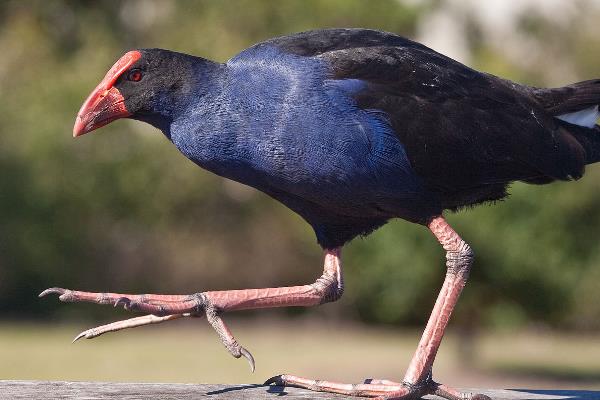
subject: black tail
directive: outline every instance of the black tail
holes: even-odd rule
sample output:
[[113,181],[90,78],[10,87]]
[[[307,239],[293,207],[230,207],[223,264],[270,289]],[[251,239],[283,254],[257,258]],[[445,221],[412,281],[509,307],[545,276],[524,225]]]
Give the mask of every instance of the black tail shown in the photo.
[[600,113],[598,109],[600,102],[600,78],[576,83],[564,87],[547,89],[541,88],[534,88],[533,94],[548,113],[556,117],[560,125],[578,141],[585,151],[585,164],[600,162],[600,127],[596,123]]
[[594,79],[580,82],[558,88],[536,88],[532,91],[534,95],[548,113],[555,116],[580,111],[600,104],[600,79]]

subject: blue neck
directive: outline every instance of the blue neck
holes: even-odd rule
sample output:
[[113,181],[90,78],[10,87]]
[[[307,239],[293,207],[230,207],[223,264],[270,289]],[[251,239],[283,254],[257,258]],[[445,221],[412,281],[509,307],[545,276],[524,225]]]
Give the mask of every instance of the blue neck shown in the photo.
[[202,58],[184,55],[190,58],[189,70],[175,72],[181,75],[174,78],[180,80],[181,84],[176,86],[176,90],[171,89],[156,93],[153,99],[150,112],[135,114],[132,118],[148,123],[160,130],[170,139],[173,124],[181,119],[198,103],[206,102],[205,97],[209,97],[213,93],[221,92],[224,78],[225,65]]

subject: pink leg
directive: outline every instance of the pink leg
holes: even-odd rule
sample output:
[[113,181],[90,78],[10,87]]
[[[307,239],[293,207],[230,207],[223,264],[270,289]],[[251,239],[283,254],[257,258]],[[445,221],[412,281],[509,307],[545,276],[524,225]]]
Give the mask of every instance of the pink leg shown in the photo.
[[199,316],[205,314],[209,322],[217,332],[225,346],[234,357],[246,356],[254,371],[254,362],[250,353],[239,345],[220,316],[222,312],[247,309],[294,306],[312,306],[336,300],[343,294],[343,284],[341,272],[341,249],[337,248],[325,251],[324,272],[313,284],[299,286],[272,288],[203,292],[190,295],[158,295],[154,294],[134,295],[111,293],[99,293],[76,291],[60,288],[51,288],[41,292],[40,297],[57,293],[62,302],[90,302],[98,304],[124,305],[125,309],[147,313],[153,315],[117,322],[83,332],[79,337],[94,338],[104,333],[176,319],[175,315],[188,316]]
[[351,395],[372,396],[378,396],[382,399],[415,399],[428,394],[434,394],[452,400],[462,400],[466,399],[477,400],[489,399],[486,395],[462,393],[446,386],[434,382],[432,378],[432,366],[451,314],[466,283],[473,258],[473,253],[469,246],[448,224],[441,216],[434,219],[427,225],[446,251],[447,271],[443,285],[419,344],[403,380],[400,385],[387,381],[375,381],[370,384],[356,385],[346,385],[338,383],[325,381],[318,381],[287,375],[281,375],[266,382],[297,386],[320,391],[329,391]]
[[64,302],[89,302],[100,304],[124,305],[126,309],[160,315],[203,312],[207,302],[212,305],[217,312],[250,309],[295,306],[312,306],[336,300],[343,294],[343,283],[341,273],[341,249],[326,250],[325,254],[324,271],[321,277],[311,284],[307,285],[287,287],[220,291],[210,291],[188,295],[162,295],[150,294],[136,295],[113,293],[100,293],[76,291],[59,288],[50,288],[41,293],[40,298],[50,294],[59,294],[59,299]]
[[416,351],[405,375],[404,381],[413,384],[424,381],[430,377],[432,366],[451,314],[466,283],[474,255],[469,245],[461,239],[458,235],[441,216],[432,220],[428,226],[446,251],[446,260],[447,272],[443,285]]

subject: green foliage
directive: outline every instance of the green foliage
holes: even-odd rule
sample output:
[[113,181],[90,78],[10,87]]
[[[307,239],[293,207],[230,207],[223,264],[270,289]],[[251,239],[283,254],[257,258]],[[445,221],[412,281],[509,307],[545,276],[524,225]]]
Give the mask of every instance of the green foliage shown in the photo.
[[[158,132],[137,122],[120,121],[75,141],[69,133],[78,107],[114,61],[131,47],[162,47],[200,55],[222,61],[255,42],[272,36],[321,27],[357,26],[388,30],[414,38],[419,18],[432,6],[405,5],[398,1],[162,1],[6,1],[0,4],[0,225],[0,313],[4,316],[102,314],[104,308],[79,306],[59,307],[54,300],[38,301],[36,294],[52,285],[101,291],[192,292],[208,289],[278,285],[312,281],[320,272],[320,256],[311,230],[300,218],[264,195],[204,172],[182,157]],[[463,212],[449,218],[477,253],[475,267],[456,316],[457,323],[469,326],[484,324],[521,324],[531,320],[564,327],[598,328],[600,317],[597,284],[600,280],[600,251],[596,234],[600,219],[600,169],[592,165],[583,181],[541,187],[516,184],[508,201]],[[443,252],[425,228],[396,220],[367,238],[356,240],[346,253],[348,293],[338,306],[327,306],[323,312],[387,324],[422,323],[428,314],[444,274]],[[598,69],[597,53],[600,42],[589,31],[565,28],[554,32],[545,21],[531,20],[522,24],[528,35],[545,35],[568,48],[582,79],[591,78]],[[534,69],[519,69],[484,41],[472,40],[475,67],[537,83]]]

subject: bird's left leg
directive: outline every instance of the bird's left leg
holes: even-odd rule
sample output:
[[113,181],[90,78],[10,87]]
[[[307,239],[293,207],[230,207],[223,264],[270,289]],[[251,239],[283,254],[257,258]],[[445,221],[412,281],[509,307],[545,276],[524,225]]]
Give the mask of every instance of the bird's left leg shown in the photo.
[[341,269],[341,248],[325,250],[324,270],[322,275],[314,283],[300,286],[254,289],[203,292],[190,295],[159,295],[153,294],[133,295],[114,293],[99,293],[76,291],[60,288],[50,288],[41,293],[40,298],[49,294],[57,294],[62,302],[89,302],[101,304],[123,305],[127,310],[143,312],[151,315],[117,322],[88,330],[81,333],[78,337],[93,338],[105,333],[155,323],[159,323],[187,316],[206,316],[209,322],[217,332],[224,345],[234,357],[244,356],[249,360],[253,369],[253,359],[249,352],[238,344],[220,316],[222,312],[238,310],[295,306],[314,306],[339,299],[343,292],[343,283]]

